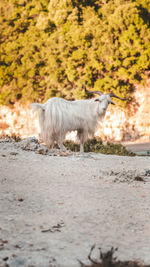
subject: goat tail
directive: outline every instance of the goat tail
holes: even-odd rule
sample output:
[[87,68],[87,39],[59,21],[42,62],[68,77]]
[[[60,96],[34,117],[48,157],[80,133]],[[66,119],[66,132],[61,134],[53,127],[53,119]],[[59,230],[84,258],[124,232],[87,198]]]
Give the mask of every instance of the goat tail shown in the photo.
[[33,107],[33,111],[34,113],[37,109],[38,110],[39,116],[39,121],[40,133],[40,137],[44,142],[45,136],[44,137],[45,127],[45,109],[43,104],[38,103],[34,103],[30,105],[31,107],[32,109]]

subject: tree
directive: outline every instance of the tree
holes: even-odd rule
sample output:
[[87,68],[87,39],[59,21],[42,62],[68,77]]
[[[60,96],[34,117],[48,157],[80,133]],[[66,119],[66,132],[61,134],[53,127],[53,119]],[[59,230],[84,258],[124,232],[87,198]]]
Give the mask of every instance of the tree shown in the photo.
[[10,0],[8,1],[0,0],[0,93],[0,104],[12,104],[18,101],[25,103],[29,101],[44,101],[53,96],[60,96],[69,99],[81,98],[86,97],[81,84],[86,83],[89,87],[106,92],[111,90],[120,95],[125,96],[133,91],[136,82],[144,83],[145,73],[149,68],[149,58],[150,52],[149,41],[150,37],[149,22],[149,16],[150,8],[148,0],[143,1],[121,0],[100,1],[58,0],[38,0]]

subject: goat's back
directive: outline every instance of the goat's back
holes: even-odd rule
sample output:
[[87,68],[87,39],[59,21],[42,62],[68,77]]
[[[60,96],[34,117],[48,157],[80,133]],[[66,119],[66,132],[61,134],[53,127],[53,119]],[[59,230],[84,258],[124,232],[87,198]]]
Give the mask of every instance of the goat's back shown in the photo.
[[45,110],[45,123],[47,130],[49,127],[54,134],[58,134],[59,132],[64,133],[75,130],[80,129],[84,129],[85,127],[88,131],[88,128],[91,132],[95,130],[95,125],[97,124],[98,118],[97,111],[98,103],[94,102],[94,100],[82,100],[70,101],[60,98],[56,97],[50,99],[43,105]]

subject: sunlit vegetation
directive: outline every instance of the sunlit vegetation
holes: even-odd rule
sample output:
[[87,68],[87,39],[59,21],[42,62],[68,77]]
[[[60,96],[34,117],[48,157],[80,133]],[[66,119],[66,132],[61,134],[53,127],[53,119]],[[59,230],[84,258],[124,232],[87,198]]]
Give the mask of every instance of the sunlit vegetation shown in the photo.
[[88,88],[98,89],[105,92],[112,90],[117,94],[123,97],[130,94],[134,88],[136,82],[144,83],[145,74],[149,67],[150,44],[149,46],[150,34],[149,26],[150,22],[150,4],[149,0],[111,0],[107,1],[95,0],[63,0],[0,0],[0,104],[12,105],[17,101],[24,103],[36,101],[44,101],[51,97],[56,96],[64,97],[67,99],[76,99],[85,97],[85,93],[82,88],[82,84],[86,83]]
[[[95,138],[90,140],[90,138],[86,143],[85,141],[84,147],[84,151],[87,152],[92,152],[106,154],[114,154],[122,156],[135,156],[135,154],[127,150],[123,145],[119,144],[115,144],[111,143],[103,144],[102,140],[99,138]],[[75,143],[72,141],[65,141],[64,145],[65,145],[66,148],[72,151],[78,152],[80,149],[80,145]]]

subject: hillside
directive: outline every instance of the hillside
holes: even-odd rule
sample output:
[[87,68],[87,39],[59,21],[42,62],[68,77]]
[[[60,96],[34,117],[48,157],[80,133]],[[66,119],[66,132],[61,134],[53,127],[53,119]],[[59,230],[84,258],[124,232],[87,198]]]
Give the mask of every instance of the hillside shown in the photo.
[[0,0],[0,104],[12,105],[17,101],[24,103],[36,101],[44,101],[48,98],[54,96],[60,96],[69,99],[84,98],[85,94],[82,88],[82,84],[86,83],[89,88],[94,88],[103,91],[112,90],[119,95],[125,96],[133,91],[135,83],[144,83],[145,74],[149,67],[150,45],[149,47],[150,32],[149,28],[150,6],[149,0],[139,0],[135,1],[129,0],[92,1],[66,0],[38,0]]

